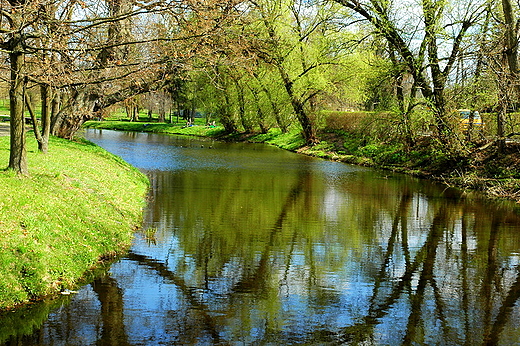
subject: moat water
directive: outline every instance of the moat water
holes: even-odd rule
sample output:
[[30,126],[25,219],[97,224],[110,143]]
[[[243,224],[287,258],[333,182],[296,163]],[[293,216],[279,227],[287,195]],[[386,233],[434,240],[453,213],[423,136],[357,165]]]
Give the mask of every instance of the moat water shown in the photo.
[[520,345],[520,205],[512,203],[492,201],[435,183],[406,176],[298,155],[266,145],[226,143],[203,139],[142,133],[86,130],[85,137],[119,156],[149,175],[151,186],[142,230],[137,232],[131,251],[75,293],[0,316],[0,344],[13,345],[405,345]]

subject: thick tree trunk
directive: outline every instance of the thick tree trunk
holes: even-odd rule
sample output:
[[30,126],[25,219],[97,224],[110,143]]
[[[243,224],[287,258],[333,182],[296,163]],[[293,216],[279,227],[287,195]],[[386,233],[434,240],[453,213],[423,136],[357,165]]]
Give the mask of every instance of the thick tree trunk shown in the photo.
[[60,126],[56,131],[56,135],[62,138],[68,139],[72,139],[77,132],[81,127],[85,121],[93,119],[95,114],[94,109],[97,98],[89,93],[88,94],[89,89],[79,91],[75,90],[73,95],[70,96],[69,103],[61,112],[61,118],[62,120]]
[[237,131],[237,126],[235,122],[231,113],[231,105],[228,93],[224,91],[224,95],[225,103],[219,107],[218,113],[220,118],[220,120],[224,128],[227,133],[233,133]]
[[8,168],[13,170],[19,174],[25,175],[28,174],[28,170],[26,146],[26,141],[24,115],[24,90],[25,80],[23,76],[24,55],[18,49],[14,49],[12,53],[9,54],[11,71],[10,89],[9,93],[10,101],[10,158]]
[[57,130],[61,124],[62,120],[60,116],[62,104],[63,93],[57,90],[55,90],[54,95],[52,102],[51,115],[51,119],[50,132],[52,135],[56,135],[57,131]]
[[[102,67],[106,67],[113,63],[118,64],[127,59],[130,53],[130,46],[122,43],[130,41],[132,37],[130,29],[131,25],[130,19],[124,19],[122,20],[116,20],[109,23],[108,34],[108,39],[106,43],[106,48],[100,52],[97,58],[97,63]],[[110,14],[110,16],[116,17],[132,12],[133,1],[123,0],[112,0],[107,2]]]

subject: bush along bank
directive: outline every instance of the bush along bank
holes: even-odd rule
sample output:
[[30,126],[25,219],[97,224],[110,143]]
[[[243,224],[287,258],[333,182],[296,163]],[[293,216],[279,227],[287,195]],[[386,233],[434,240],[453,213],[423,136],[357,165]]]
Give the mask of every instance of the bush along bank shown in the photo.
[[492,198],[507,199],[520,202],[520,143],[509,143],[501,150],[496,142],[478,143],[450,152],[444,150],[436,143],[434,137],[426,137],[418,138],[412,147],[400,142],[380,142],[374,141],[368,142],[365,138],[340,131],[324,131],[319,134],[319,143],[313,146],[307,146],[300,137],[289,134],[281,134],[272,136],[268,134],[251,136],[251,140],[270,143],[286,149],[295,151],[303,154],[346,163],[383,169],[438,181],[447,185],[474,191],[479,191]]
[[[0,309],[8,309],[50,295],[74,288],[89,271],[99,266],[105,261],[126,250],[130,246],[135,227],[141,223],[148,181],[144,175],[121,159],[88,142],[73,142],[52,137],[49,153],[44,155],[30,149],[38,147],[33,139],[28,140],[29,177],[20,177],[9,171],[0,171],[0,268]],[[9,137],[0,137],[0,161],[9,162]]]
[[288,150],[311,156],[352,164],[384,169],[439,181],[448,185],[479,191],[493,198],[500,198],[520,201],[520,143],[509,143],[504,150],[499,151],[498,145],[491,143],[472,143],[466,147],[452,152],[446,152],[434,137],[424,136],[416,138],[415,143],[411,146],[397,140],[383,140],[371,139],[359,133],[336,130],[322,131],[318,132],[319,144],[307,146],[298,129],[283,134],[279,129],[271,129],[266,134],[245,133],[225,134],[224,128],[202,126],[184,127],[178,124],[150,123],[115,121],[107,121],[95,122],[86,122],[86,127],[130,131],[138,131],[203,136],[226,140],[260,142],[267,143]]

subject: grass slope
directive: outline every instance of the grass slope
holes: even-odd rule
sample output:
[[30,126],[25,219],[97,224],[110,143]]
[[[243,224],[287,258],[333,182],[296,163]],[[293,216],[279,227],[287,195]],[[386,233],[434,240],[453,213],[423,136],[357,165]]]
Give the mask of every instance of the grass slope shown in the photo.
[[[53,138],[50,143],[50,152],[46,156],[37,152],[35,140],[28,140],[29,177],[19,177],[9,171],[0,172],[0,283],[0,309],[12,307],[67,288],[73,288],[81,277],[102,259],[122,251],[130,245],[134,227],[140,223],[148,182],[145,176],[119,158],[90,143],[79,143]],[[6,164],[9,158],[9,137],[0,137],[0,161]]]

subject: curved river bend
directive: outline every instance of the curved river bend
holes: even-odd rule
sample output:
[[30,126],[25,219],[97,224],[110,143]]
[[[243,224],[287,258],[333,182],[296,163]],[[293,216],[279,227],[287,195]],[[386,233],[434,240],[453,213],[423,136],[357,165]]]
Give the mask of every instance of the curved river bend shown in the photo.
[[149,175],[152,184],[143,230],[137,234],[131,251],[75,294],[0,316],[0,345],[281,345],[296,344],[319,345],[439,345],[520,344],[520,221],[518,205],[487,201],[476,196],[462,195],[458,190],[405,176],[306,157],[264,145],[223,143],[192,138],[139,133],[87,130],[86,138],[120,156]]

